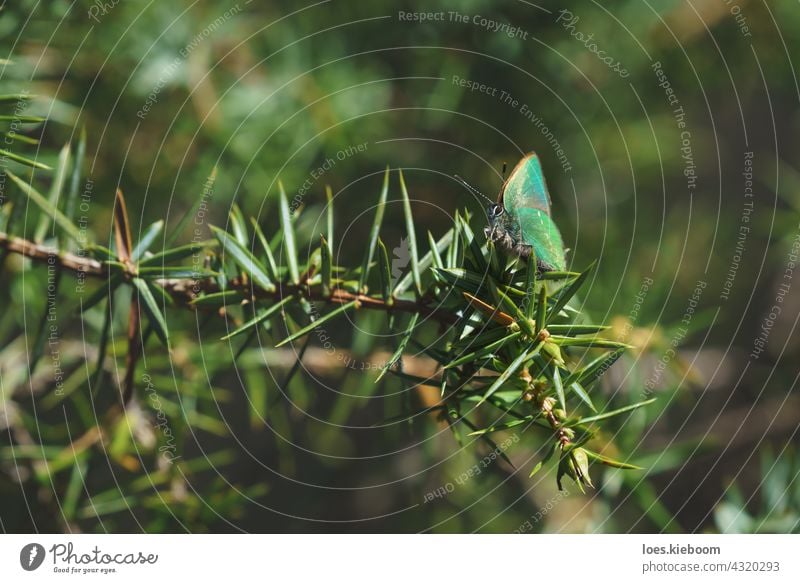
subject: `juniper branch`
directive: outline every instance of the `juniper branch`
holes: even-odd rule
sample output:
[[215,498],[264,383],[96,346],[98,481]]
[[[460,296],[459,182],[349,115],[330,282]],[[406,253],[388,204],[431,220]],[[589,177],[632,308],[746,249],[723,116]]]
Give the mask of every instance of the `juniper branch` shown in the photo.
[[[417,300],[405,300],[396,298],[389,302],[363,293],[354,293],[337,287],[326,293],[321,286],[310,286],[303,284],[276,284],[275,290],[264,290],[253,286],[241,278],[232,278],[227,288],[222,288],[209,278],[198,279],[190,278],[163,278],[154,280],[155,284],[162,288],[182,305],[189,306],[191,301],[197,297],[199,292],[214,293],[230,289],[237,290],[242,294],[242,299],[251,301],[258,300],[281,299],[293,294],[299,293],[308,300],[324,302],[334,305],[346,304],[355,301],[362,308],[391,312],[418,313],[423,316],[432,318],[442,323],[451,324],[458,319],[450,313],[429,305],[424,297]],[[0,232],[0,249],[26,257],[36,262],[53,264],[60,270],[102,279],[110,277],[112,273],[111,264],[89,257],[64,251]],[[127,275],[133,275],[136,271],[131,271]]]

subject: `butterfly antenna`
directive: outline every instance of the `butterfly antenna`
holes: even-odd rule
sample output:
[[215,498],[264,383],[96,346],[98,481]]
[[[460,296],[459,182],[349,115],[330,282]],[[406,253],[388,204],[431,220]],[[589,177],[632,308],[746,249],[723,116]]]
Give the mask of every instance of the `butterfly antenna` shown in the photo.
[[478,195],[486,200],[491,204],[495,204],[495,201],[492,200],[479,191],[479,190],[471,185],[458,175],[453,176],[463,185],[474,194]]

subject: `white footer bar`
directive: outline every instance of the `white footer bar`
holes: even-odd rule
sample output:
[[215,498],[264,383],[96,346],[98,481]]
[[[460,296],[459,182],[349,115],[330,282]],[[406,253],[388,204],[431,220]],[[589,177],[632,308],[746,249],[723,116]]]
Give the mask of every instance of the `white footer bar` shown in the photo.
[[269,581],[293,580],[354,583],[365,582],[453,581],[456,575],[474,581],[524,580],[529,581],[672,581],[679,575],[682,581],[800,581],[798,535],[317,535],[85,535],[4,535],[0,537],[0,581],[81,580],[124,582],[165,581],[167,577],[202,577],[202,581],[214,581],[213,577],[236,577],[228,581],[264,580]]

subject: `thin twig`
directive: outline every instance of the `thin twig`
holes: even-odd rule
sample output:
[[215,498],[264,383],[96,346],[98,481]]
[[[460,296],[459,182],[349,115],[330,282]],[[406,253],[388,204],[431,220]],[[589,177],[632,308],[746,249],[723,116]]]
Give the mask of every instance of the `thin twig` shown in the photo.
[[[308,300],[326,302],[332,304],[344,304],[356,301],[359,307],[390,312],[418,313],[449,325],[455,323],[459,318],[450,311],[440,309],[421,300],[410,300],[396,299],[389,305],[382,299],[337,288],[331,290],[330,294],[324,294],[321,286],[308,287],[291,284],[278,284],[273,292],[253,287],[238,278],[233,278],[226,289],[234,289],[240,291],[245,299],[280,299],[299,292]],[[53,264],[63,270],[92,277],[105,278],[111,274],[109,266],[95,259],[59,250],[0,232],[0,247],[29,258],[34,261]],[[179,279],[157,279],[154,283],[161,287],[180,303],[187,304],[198,295],[198,291],[212,293],[223,291],[213,280]]]
[[63,252],[55,248],[34,243],[25,239],[7,235],[6,233],[0,232],[0,247],[12,253],[18,254],[40,262],[52,262],[61,269],[77,273],[81,273],[95,277],[103,277],[108,275],[109,271],[102,263],[92,258],[82,256],[67,252]]

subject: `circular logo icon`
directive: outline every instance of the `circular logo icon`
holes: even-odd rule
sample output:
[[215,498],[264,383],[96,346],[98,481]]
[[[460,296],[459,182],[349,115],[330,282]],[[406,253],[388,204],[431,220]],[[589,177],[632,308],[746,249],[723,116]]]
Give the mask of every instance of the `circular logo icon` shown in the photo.
[[20,563],[23,569],[27,571],[33,571],[40,567],[45,558],[45,550],[43,546],[37,543],[29,543],[23,547],[20,553]]

